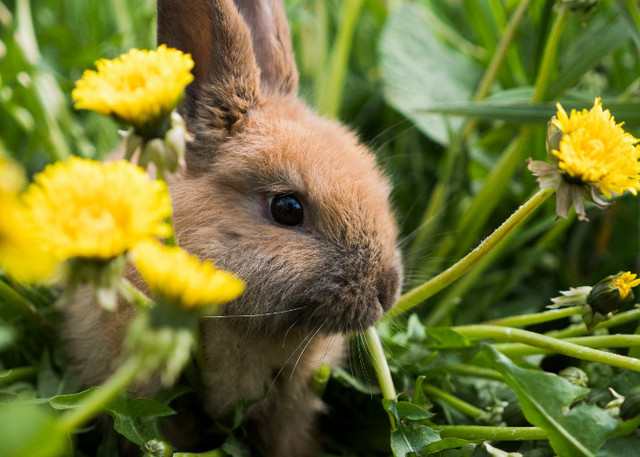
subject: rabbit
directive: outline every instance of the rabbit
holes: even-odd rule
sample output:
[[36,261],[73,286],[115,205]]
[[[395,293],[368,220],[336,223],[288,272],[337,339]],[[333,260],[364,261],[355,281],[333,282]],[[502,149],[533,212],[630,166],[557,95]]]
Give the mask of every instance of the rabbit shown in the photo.
[[[243,296],[224,306],[220,316],[202,319],[200,326],[203,359],[202,376],[205,409],[215,419],[231,413],[237,400],[265,397],[245,410],[249,427],[260,447],[270,457],[307,457],[319,450],[315,417],[325,409],[321,400],[311,389],[309,379],[320,363],[339,364],[343,358],[345,334],[372,326],[397,300],[402,282],[401,254],[397,246],[397,226],[390,202],[390,185],[370,150],[360,143],[355,134],[337,122],[320,117],[297,96],[298,77],[284,6],[280,0],[158,0],[158,42],[192,55],[194,80],[188,87],[180,109],[193,140],[188,144],[185,172],[169,182],[177,243],[189,252],[237,274],[247,283]],[[67,310],[65,334],[81,380],[92,384],[106,379],[118,360],[126,327],[135,313],[129,304],[121,304],[118,313],[106,312],[95,306],[89,311],[85,300],[76,300]],[[135,388],[153,394],[152,381]]]

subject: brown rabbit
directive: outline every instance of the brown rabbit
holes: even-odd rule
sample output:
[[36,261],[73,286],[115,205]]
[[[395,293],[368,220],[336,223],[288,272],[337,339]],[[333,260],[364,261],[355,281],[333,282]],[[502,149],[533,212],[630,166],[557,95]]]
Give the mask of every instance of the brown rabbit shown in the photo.
[[[258,441],[270,457],[311,456],[318,448],[314,422],[323,405],[308,385],[311,374],[321,362],[336,363],[341,359],[343,334],[371,326],[397,300],[402,274],[394,221],[388,200],[389,185],[375,165],[375,157],[346,129],[335,122],[321,118],[296,97],[297,75],[284,8],[280,0],[158,0],[158,42],[191,54],[195,63],[193,83],[189,86],[181,110],[194,140],[188,146],[185,175],[170,183],[178,243],[188,251],[236,273],[247,282],[246,292],[222,311],[227,318],[203,319],[201,327],[205,366],[202,374],[206,392],[204,401],[211,416],[218,417],[229,413],[239,399],[263,397],[265,385],[270,388],[266,398],[250,407],[246,413]],[[71,350],[85,382],[98,383],[110,374],[121,347],[124,330],[133,312],[127,304],[114,314],[93,307],[91,314],[79,300],[67,312],[67,333],[73,342]]]

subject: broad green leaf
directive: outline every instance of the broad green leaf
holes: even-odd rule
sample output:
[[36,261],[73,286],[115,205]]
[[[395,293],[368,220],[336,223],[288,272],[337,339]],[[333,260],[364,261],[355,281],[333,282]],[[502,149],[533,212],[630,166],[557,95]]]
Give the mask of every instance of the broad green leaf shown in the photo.
[[441,439],[438,432],[424,425],[412,424],[408,426],[401,424],[396,431],[391,432],[391,447],[395,457],[404,457],[411,452],[421,456],[421,450],[426,446]]
[[62,410],[70,409],[78,407],[82,401],[83,401],[96,390],[101,389],[97,385],[84,391],[73,394],[62,395],[58,395],[53,397],[49,400],[50,405],[55,409]]
[[466,348],[476,346],[475,344],[470,342],[467,338],[451,329],[443,327],[434,327],[425,329],[428,339],[426,346],[431,348],[446,349]]
[[573,385],[564,379],[554,374],[520,368],[490,345],[485,345],[482,350],[492,368],[496,369],[504,376],[504,380],[517,394],[526,418],[531,423],[548,431],[550,443],[557,455],[571,457],[595,457],[598,450],[616,427],[616,420],[605,411],[597,407],[583,404],[573,406],[588,394],[588,389]]
[[406,3],[392,12],[385,25],[380,37],[380,50],[384,95],[391,105],[412,121],[424,133],[438,143],[445,144],[449,141],[449,130],[457,130],[462,124],[462,119],[448,119],[438,114],[428,113],[426,109],[438,104],[470,100],[472,92],[479,78],[479,72],[467,57],[450,48],[445,47],[432,32],[425,7],[417,3]]
[[45,409],[34,405],[21,405],[9,404],[0,406],[0,454],[4,457],[24,457],[28,456],[49,457],[55,457],[63,454],[69,438],[57,428],[54,416]]

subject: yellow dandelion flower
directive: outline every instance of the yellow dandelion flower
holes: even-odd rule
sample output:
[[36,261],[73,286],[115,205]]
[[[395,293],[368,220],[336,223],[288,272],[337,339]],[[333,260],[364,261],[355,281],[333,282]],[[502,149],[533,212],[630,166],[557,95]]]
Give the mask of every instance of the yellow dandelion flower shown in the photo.
[[75,102],[75,108],[92,110],[112,117],[118,121],[131,124],[139,134],[147,138],[158,136],[157,130],[167,123],[169,115],[180,103],[184,89],[192,81],[193,77],[190,71],[193,66],[191,56],[175,49],[168,48],[162,44],[155,51],[133,49],[128,53],[112,60],[104,59],[96,61],[97,71],[86,70],[73,91],[71,96]]
[[620,194],[628,190],[635,196],[640,188],[640,150],[636,145],[639,141],[622,129],[622,123],[617,124],[608,110],[603,110],[600,99],[596,99],[593,107],[589,111],[585,109],[580,112],[572,110],[569,117],[559,103],[557,117],[552,122],[562,132],[563,136],[557,149],[552,149],[551,153],[558,158],[558,168],[571,179],[576,179],[588,185],[594,185],[609,198],[612,193]]
[[637,275],[630,272],[624,272],[617,275],[611,280],[611,284],[619,290],[620,298],[621,300],[625,300],[629,297],[632,288],[640,284],[640,279],[636,279]]
[[588,220],[584,208],[584,198],[601,208],[607,207],[610,203],[602,199],[601,194],[609,197],[629,191],[635,196],[640,188],[640,149],[637,145],[638,140],[623,130],[622,123],[617,124],[609,111],[603,109],[599,98],[596,98],[593,108],[579,112],[572,110],[569,116],[559,103],[558,112],[549,124],[547,135],[547,150],[556,163],[555,167],[544,162],[529,159],[528,167],[538,178],[538,185],[542,188],[557,188],[557,204],[556,211],[558,216],[566,218],[570,207],[574,206],[579,219],[584,221]]
[[21,168],[16,164],[0,156],[0,212],[1,216],[0,221],[0,268],[13,278],[19,281],[27,283],[34,283],[43,281],[52,277],[57,263],[51,254],[42,248],[42,241],[36,228],[30,223],[18,192],[24,184],[24,175]]
[[169,247],[153,241],[141,242],[134,250],[134,263],[153,294],[162,300],[188,310],[195,310],[206,306],[223,304],[236,298],[244,291],[244,282],[231,273],[223,270],[219,270],[209,261],[201,262],[179,247]]
[[58,259],[76,258],[106,260],[123,255],[143,239],[156,236],[168,236],[172,231],[166,221],[171,213],[169,196],[164,182],[151,180],[142,169],[124,161],[102,163],[86,159],[71,158],[67,163],[60,162],[47,166],[44,171],[36,176],[24,195],[24,200],[34,224],[43,229],[46,246]]

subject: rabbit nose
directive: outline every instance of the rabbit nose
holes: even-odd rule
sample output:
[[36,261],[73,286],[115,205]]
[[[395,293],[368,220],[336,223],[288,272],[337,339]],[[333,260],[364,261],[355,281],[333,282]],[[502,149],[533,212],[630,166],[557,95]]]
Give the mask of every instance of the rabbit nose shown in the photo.
[[377,287],[378,291],[378,299],[380,304],[385,312],[389,310],[395,303],[399,297],[400,293],[401,278],[402,274],[401,268],[397,265],[393,265],[392,267],[385,270],[378,281]]

